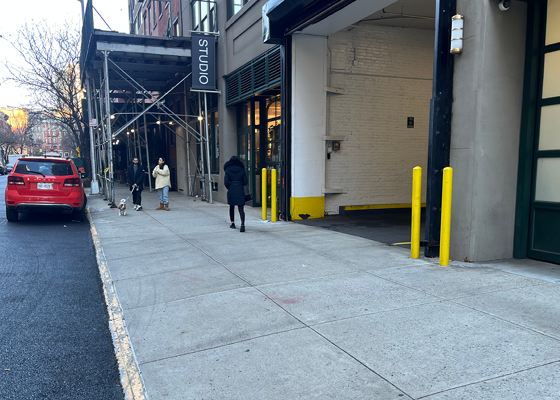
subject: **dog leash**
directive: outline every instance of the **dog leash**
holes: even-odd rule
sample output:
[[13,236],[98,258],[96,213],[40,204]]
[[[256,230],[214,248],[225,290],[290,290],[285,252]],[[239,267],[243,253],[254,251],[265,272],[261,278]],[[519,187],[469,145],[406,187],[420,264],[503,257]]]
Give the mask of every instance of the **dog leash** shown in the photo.
[[125,202],[128,201],[128,200],[136,188],[133,188],[131,192],[130,191],[130,195],[125,199]]

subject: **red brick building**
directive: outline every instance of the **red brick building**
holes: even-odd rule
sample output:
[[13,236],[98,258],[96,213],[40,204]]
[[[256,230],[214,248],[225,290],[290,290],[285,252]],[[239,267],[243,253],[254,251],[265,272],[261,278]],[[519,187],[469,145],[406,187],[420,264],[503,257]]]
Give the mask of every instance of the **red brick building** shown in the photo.
[[129,8],[131,25],[130,28],[132,34],[152,36],[184,36],[181,21],[181,0],[129,0]]

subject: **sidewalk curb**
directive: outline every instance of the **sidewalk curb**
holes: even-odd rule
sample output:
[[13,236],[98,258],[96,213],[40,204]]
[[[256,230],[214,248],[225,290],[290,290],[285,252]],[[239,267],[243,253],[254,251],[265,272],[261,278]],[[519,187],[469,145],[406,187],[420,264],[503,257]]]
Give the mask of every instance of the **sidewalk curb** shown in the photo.
[[90,225],[90,229],[95,249],[98,266],[109,317],[109,328],[111,332],[115,353],[118,363],[121,383],[126,400],[149,400],[132,345],[130,341],[119,300],[110,274],[99,238],[88,208],[87,217]]

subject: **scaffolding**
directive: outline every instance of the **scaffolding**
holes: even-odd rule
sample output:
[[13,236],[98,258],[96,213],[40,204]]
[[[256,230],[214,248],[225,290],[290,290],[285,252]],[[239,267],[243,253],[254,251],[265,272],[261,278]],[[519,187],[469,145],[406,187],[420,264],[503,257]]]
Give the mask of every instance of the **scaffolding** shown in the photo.
[[[191,72],[191,42],[189,37],[152,37],[97,30],[93,29],[93,17],[91,3],[89,1],[85,15],[82,36],[82,45],[80,61],[83,82],[87,92],[89,118],[97,120],[97,126],[90,126],[90,138],[92,142],[92,171],[99,183],[99,191],[111,205],[115,205],[115,152],[113,147],[125,143],[127,164],[135,156],[142,162],[144,158],[150,174],[152,165],[148,127],[152,125],[159,125],[159,131],[168,132],[186,145],[188,195],[195,195],[195,182],[198,177],[202,182],[202,199],[212,203],[212,183],[210,163],[210,145],[208,126],[207,94],[192,93],[188,89]],[[188,114],[188,97],[193,95],[199,98],[198,113]],[[171,98],[182,99],[184,112],[178,107],[170,107]],[[152,192],[152,180],[149,174],[149,187]],[[182,135],[178,133],[176,127],[182,128]],[[199,146],[200,151],[194,151]]]

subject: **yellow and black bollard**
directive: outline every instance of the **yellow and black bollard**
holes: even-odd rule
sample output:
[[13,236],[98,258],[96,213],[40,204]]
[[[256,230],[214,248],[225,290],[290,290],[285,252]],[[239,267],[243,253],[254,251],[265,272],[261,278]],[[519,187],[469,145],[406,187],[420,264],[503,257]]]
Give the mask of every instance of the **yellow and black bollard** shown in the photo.
[[421,203],[422,181],[422,168],[417,166],[413,170],[412,206],[411,240],[411,258],[419,258],[420,248],[421,215],[421,209],[422,205]]
[[440,266],[449,266],[450,237],[451,213],[452,195],[453,169],[449,167],[445,167],[443,173],[442,205],[441,218],[440,245]]

